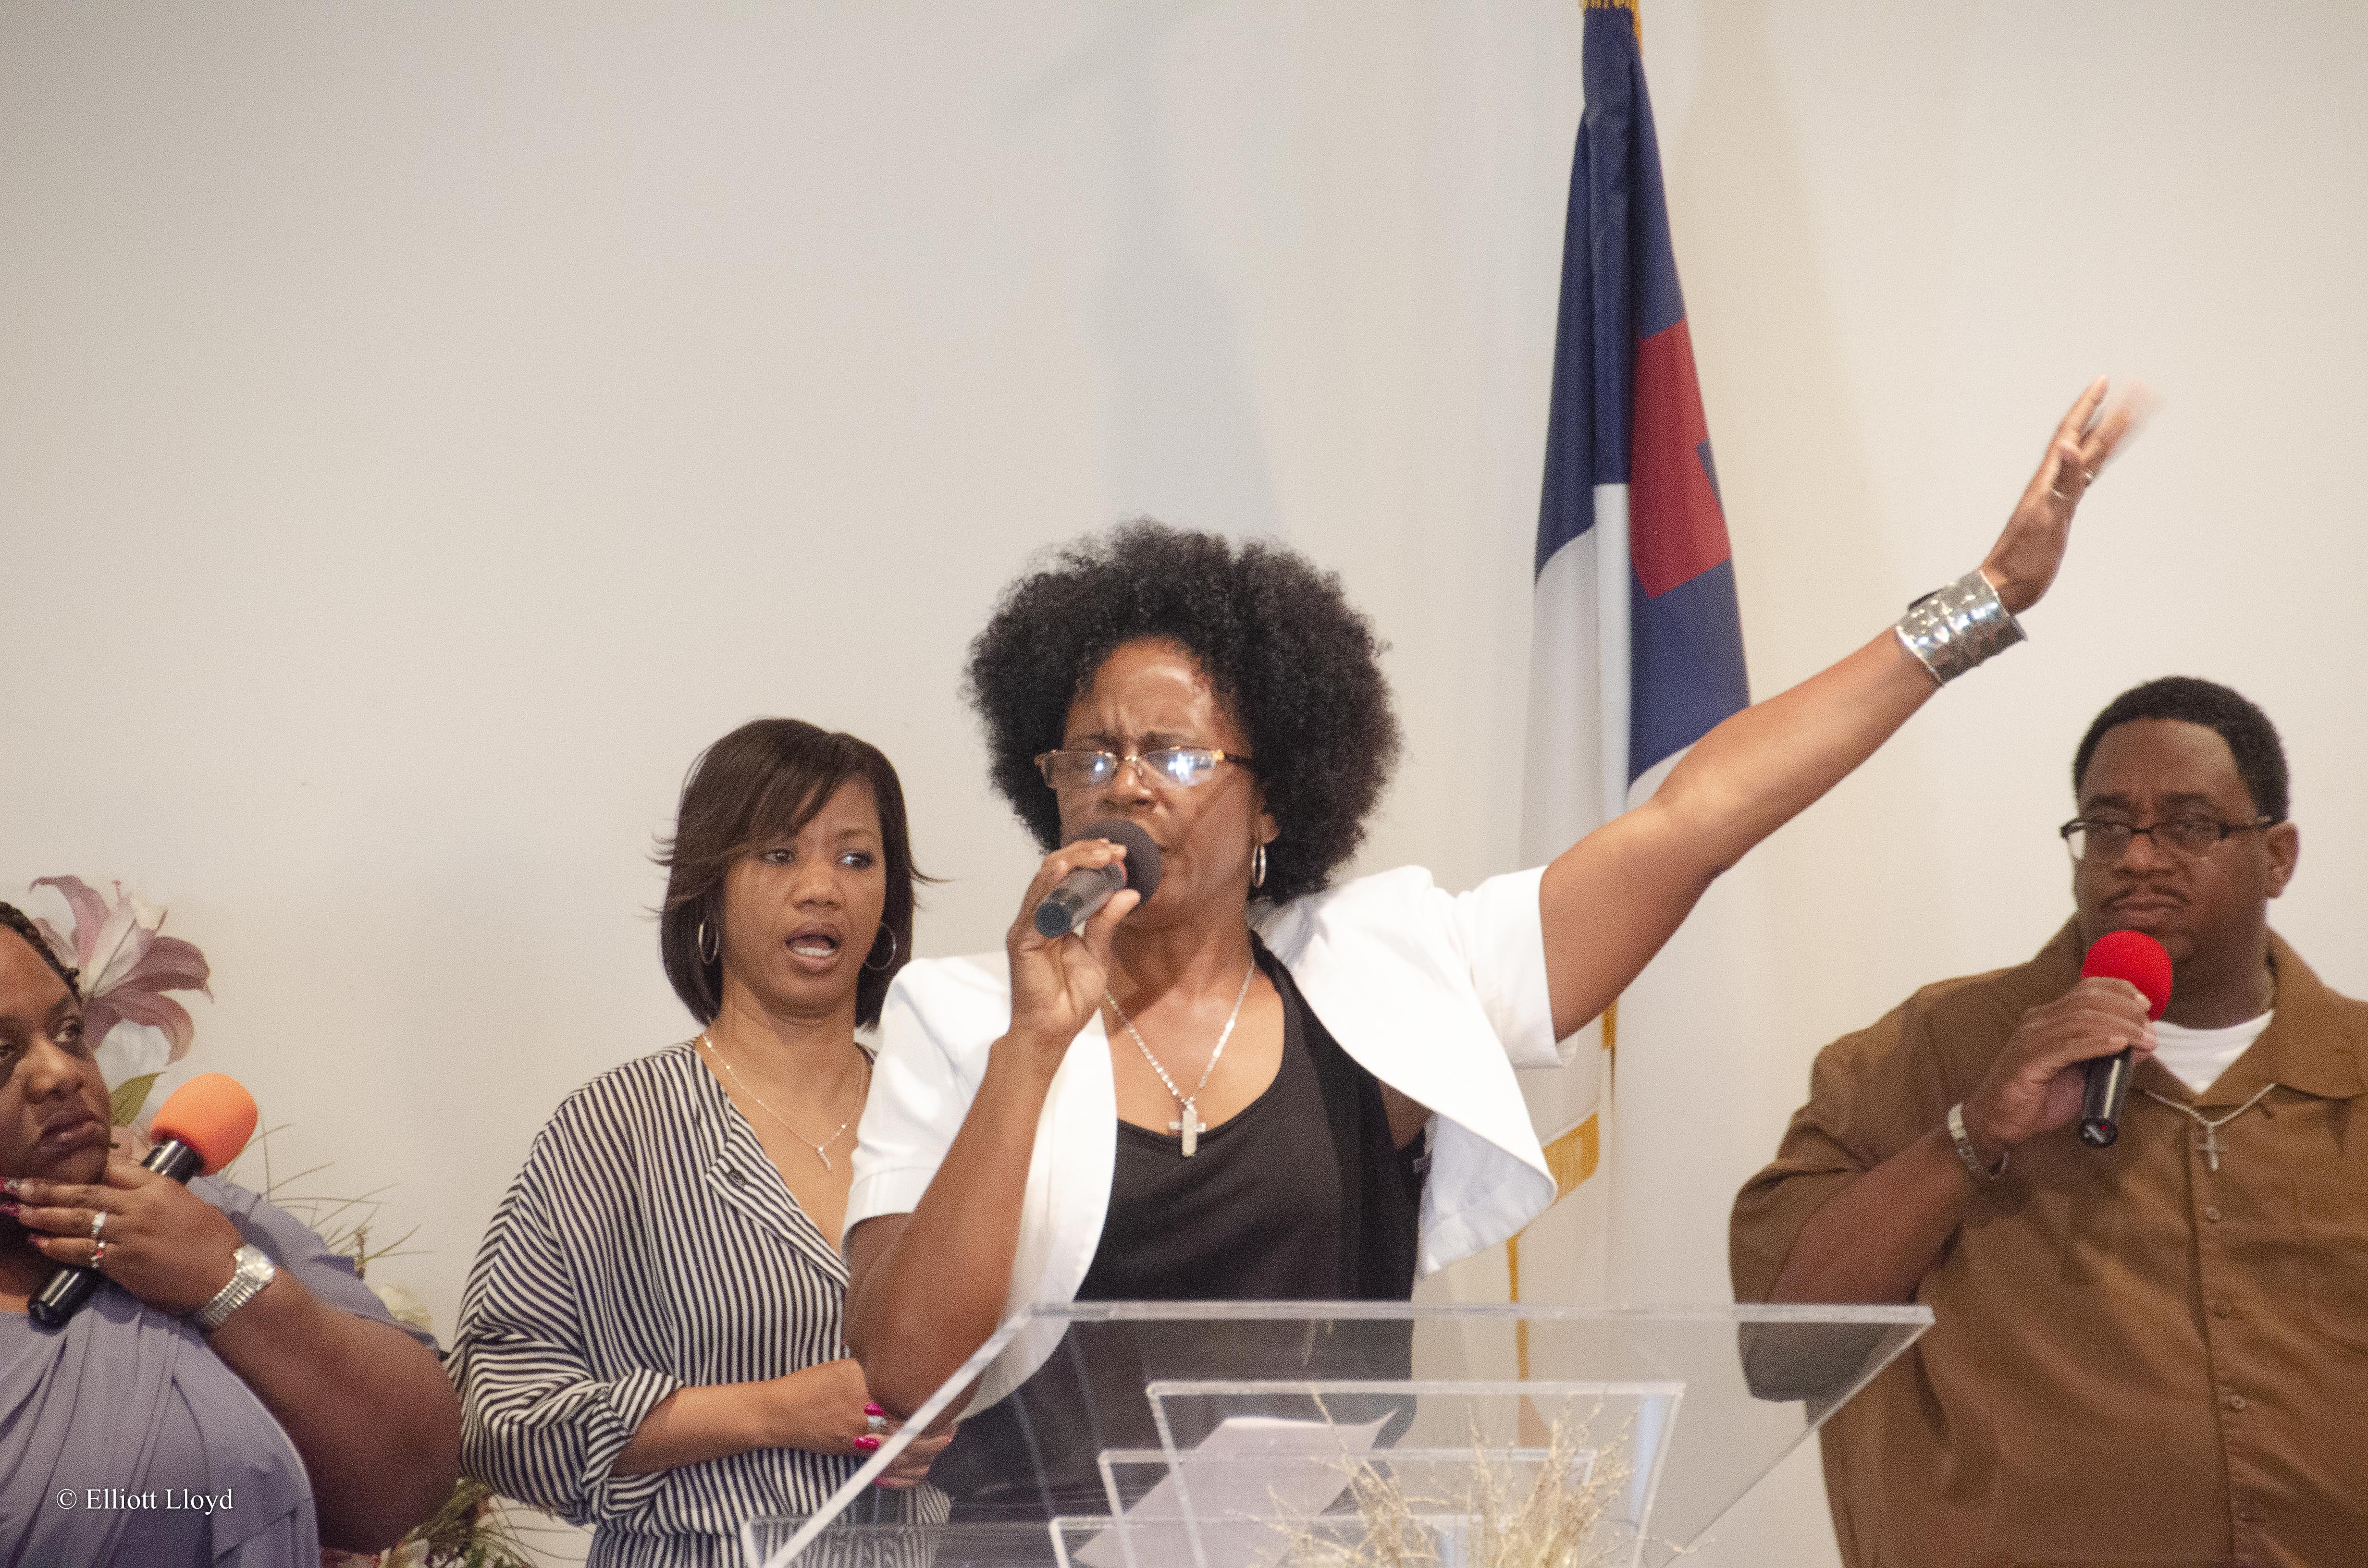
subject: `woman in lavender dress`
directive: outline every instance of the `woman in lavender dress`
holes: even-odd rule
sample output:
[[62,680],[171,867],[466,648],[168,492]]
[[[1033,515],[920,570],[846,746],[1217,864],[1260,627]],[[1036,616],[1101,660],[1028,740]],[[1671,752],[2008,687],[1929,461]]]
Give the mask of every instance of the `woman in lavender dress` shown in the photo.
[[[323,1544],[373,1552],[391,1544],[449,1494],[457,1472],[459,1406],[431,1349],[394,1324],[372,1295],[309,1229],[250,1191],[201,1176],[186,1188],[109,1153],[109,1098],[85,1032],[77,982],[18,911],[0,903],[0,1568],[45,1568],[51,1564],[211,1564],[243,1568],[317,1568]],[[33,1324],[27,1304],[57,1267],[97,1264],[107,1285],[59,1329]],[[223,1297],[248,1246],[270,1259],[275,1277],[205,1329],[192,1316]]]

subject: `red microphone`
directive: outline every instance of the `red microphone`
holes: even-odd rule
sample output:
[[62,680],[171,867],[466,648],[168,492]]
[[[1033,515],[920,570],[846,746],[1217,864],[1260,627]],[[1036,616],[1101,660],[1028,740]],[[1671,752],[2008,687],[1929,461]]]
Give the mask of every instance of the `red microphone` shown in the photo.
[[[197,1174],[214,1175],[238,1156],[251,1137],[257,1122],[257,1108],[250,1094],[233,1079],[217,1073],[193,1077],[170,1095],[151,1123],[155,1142],[142,1167],[184,1184]],[[28,1301],[28,1315],[40,1326],[54,1328],[62,1325],[92,1299],[104,1277],[90,1267],[61,1267]]]
[[[2172,962],[2167,951],[2157,939],[2134,930],[2110,932],[2091,946],[2082,964],[2082,976],[2120,979],[2138,989],[2147,1001],[2149,1019],[2158,1019],[2167,1008],[2172,987]],[[2083,1142],[2095,1149],[2110,1148],[2117,1140],[2119,1119],[2134,1070],[2134,1048],[2087,1062],[2083,1108],[2078,1133]]]

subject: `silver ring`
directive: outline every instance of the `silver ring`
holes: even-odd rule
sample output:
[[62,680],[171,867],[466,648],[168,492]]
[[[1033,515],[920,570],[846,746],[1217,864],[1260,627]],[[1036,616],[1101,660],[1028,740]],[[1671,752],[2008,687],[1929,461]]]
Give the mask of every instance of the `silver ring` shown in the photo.
[[2084,485],[2093,484],[2099,476],[2100,470],[2083,470]]
[[90,1237],[95,1241],[100,1241],[108,1215],[106,1210],[96,1210],[90,1228]]
[[94,1269],[99,1268],[103,1264],[107,1244],[104,1240],[95,1242],[94,1255],[90,1266]]
[[2071,499],[2065,492],[2052,484],[2047,493],[2053,497],[2059,500],[2066,500]]
[[866,1419],[868,1433],[877,1436],[887,1432],[889,1426],[888,1418],[882,1415],[868,1414]]

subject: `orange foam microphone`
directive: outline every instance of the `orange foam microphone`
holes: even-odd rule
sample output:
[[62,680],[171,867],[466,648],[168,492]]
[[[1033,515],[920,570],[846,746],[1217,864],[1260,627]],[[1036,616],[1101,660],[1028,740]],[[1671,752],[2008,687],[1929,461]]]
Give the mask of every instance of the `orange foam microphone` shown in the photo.
[[[219,1073],[191,1078],[169,1096],[152,1121],[153,1150],[142,1162],[143,1168],[184,1184],[197,1174],[213,1175],[235,1159],[251,1138],[258,1118],[254,1097],[236,1080]],[[60,1328],[93,1297],[103,1278],[96,1267],[62,1266],[28,1301],[28,1312],[39,1325]]]

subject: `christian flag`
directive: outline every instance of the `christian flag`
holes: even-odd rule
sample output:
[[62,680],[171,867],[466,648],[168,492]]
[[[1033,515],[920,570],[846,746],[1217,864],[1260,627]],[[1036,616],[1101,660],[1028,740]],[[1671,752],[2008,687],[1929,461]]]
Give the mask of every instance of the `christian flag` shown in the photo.
[[[1628,806],[1632,785],[1749,702],[1731,559],[1674,258],[1634,0],[1586,0],[1583,54],[1585,101],[1572,171],[1544,475],[1535,556],[1534,608],[1523,829],[1525,864],[1541,864]],[[1532,1083],[1531,1108],[1564,1193],[1591,1175],[1597,1161],[1601,1074],[1587,1062]]]

